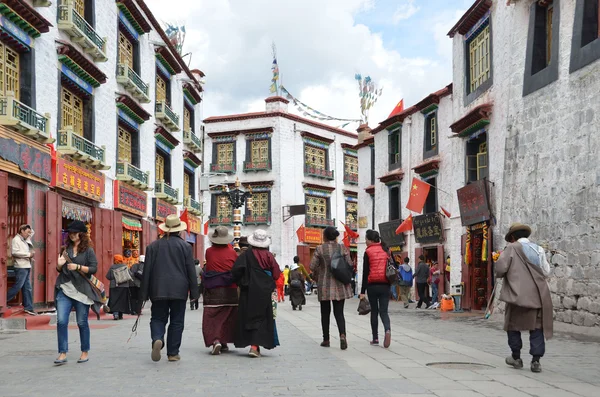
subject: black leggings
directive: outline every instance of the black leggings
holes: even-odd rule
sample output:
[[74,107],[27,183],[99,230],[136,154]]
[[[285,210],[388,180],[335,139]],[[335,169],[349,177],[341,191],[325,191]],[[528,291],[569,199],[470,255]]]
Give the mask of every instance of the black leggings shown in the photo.
[[378,340],[378,316],[380,316],[384,326],[384,331],[391,331],[390,319],[388,313],[388,309],[390,297],[390,286],[387,284],[375,284],[367,286],[367,292],[371,308],[371,325],[373,337],[373,340]]
[[421,308],[423,302],[425,302],[427,308],[431,305],[430,299],[428,296],[428,290],[429,288],[427,283],[418,283],[417,281],[417,289],[419,297],[419,300],[417,304],[417,308]]
[[321,309],[321,319],[323,334],[323,340],[330,340],[329,328],[330,330],[330,325],[331,303],[333,303],[333,310],[340,336],[346,334],[346,330],[344,312],[344,304],[345,300],[335,301],[328,301],[320,301]]

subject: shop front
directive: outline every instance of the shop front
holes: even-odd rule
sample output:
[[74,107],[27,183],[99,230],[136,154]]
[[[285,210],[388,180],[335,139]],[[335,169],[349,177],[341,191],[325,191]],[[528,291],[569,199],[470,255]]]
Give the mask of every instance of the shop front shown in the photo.
[[461,250],[463,294],[462,303],[463,309],[476,310],[485,310],[491,294],[493,283],[493,264],[491,252],[492,246],[492,216],[490,208],[487,180],[483,179],[472,183],[458,190],[457,192],[462,224],[466,229],[466,233],[462,236]]
[[315,250],[318,246],[322,244],[323,240],[323,229],[319,228],[313,228],[305,227],[303,229],[303,233],[298,233],[299,242],[302,243],[297,246],[297,255],[300,259],[300,263],[302,263],[308,269]]
[[444,241],[444,231],[442,219],[440,213],[430,213],[413,217],[413,229],[416,243],[420,246],[415,248],[415,263],[418,263],[419,256],[423,255],[427,264],[434,267],[440,271],[438,287],[438,298],[442,295],[446,289],[445,264],[444,260],[445,256],[443,243]]
[[114,182],[114,204],[115,210],[119,210],[121,214],[121,227],[115,236],[115,241],[118,243],[126,264],[130,267],[139,262],[139,257],[144,251],[146,246],[151,242],[148,235],[144,233],[143,219],[147,214],[147,194],[143,191],[128,185],[118,180]]

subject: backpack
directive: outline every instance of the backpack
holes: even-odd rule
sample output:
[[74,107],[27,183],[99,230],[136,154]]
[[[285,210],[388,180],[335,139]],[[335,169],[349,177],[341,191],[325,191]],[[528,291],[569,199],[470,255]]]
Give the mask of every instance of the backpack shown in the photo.
[[133,280],[130,274],[129,270],[127,266],[125,266],[112,270],[113,276],[117,285],[129,282]]
[[413,282],[413,274],[412,269],[408,272],[404,270],[404,269],[401,264],[400,269],[400,277],[399,284],[405,286],[412,286]]
[[331,258],[331,262],[330,266],[333,277],[345,285],[350,284],[352,279],[353,273],[353,269],[351,265],[347,262],[345,257],[342,252],[338,244],[338,250],[333,253]]

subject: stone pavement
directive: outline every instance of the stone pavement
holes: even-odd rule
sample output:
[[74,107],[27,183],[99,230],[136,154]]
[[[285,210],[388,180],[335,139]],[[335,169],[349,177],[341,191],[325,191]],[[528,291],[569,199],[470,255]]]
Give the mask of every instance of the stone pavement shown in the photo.
[[[347,321],[349,348],[346,352],[339,349],[339,340],[332,337],[332,348],[319,348],[321,337],[319,308],[315,296],[309,296],[307,306],[301,311],[292,311],[288,303],[280,304],[277,323],[282,347],[266,352],[261,360],[246,357],[247,350],[235,350],[217,357],[210,356],[203,346],[201,331],[201,311],[187,312],[181,362],[171,363],[164,358],[159,364],[150,361],[149,313],[142,317],[138,335],[127,343],[133,318],[118,322],[103,320],[102,329],[92,329],[92,349],[89,363],[77,365],[79,337],[76,329],[70,330],[70,363],[61,367],[54,367],[52,362],[56,356],[56,334],[53,330],[0,333],[0,396],[149,396],[182,395],[225,396],[386,396],[444,397],[499,396],[517,397],[524,396],[600,396],[600,356],[597,342],[579,341],[560,336],[548,344],[548,356],[543,360],[544,373],[534,374],[527,369],[519,371],[506,367],[503,362],[506,351],[504,336],[495,322],[482,324],[470,319],[442,321],[439,314],[411,309],[399,309],[400,305],[392,303],[393,342],[389,350],[368,345],[370,334],[369,318],[356,315],[356,298],[347,302]],[[435,362],[477,363],[486,365],[458,370],[456,364],[440,368],[426,365]]]

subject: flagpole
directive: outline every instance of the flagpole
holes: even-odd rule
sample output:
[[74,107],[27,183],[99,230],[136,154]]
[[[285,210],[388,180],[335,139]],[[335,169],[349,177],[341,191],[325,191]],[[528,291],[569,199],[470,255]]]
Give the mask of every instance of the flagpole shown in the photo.
[[447,192],[446,191],[441,189],[436,186],[433,185],[429,183],[424,180],[420,179],[420,182],[422,182],[437,190],[447,194],[447,195],[452,196],[452,194]]

